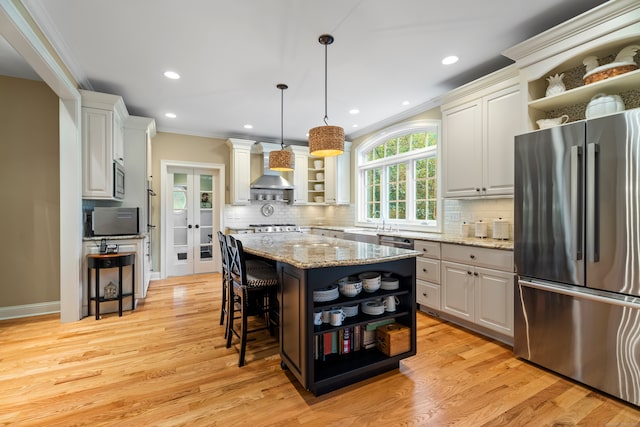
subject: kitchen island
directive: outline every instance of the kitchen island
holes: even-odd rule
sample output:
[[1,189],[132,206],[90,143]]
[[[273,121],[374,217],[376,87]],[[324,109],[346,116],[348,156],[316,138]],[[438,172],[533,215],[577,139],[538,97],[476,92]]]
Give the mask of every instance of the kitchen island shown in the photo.
[[[276,263],[281,289],[279,294],[280,312],[280,351],[282,362],[305,388],[318,395],[397,368],[399,361],[416,353],[416,330],[415,276],[417,251],[403,249],[300,233],[271,233],[267,234],[243,234],[233,236],[242,241],[246,254]],[[341,294],[335,299],[326,300],[314,296],[345,278],[354,278],[364,272],[376,272],[399,280],[397,288],[389,290],[381,289],[371,293],[363,291],[354,297],[348,297]],[[363,336],[372,334],[377,322],[384,323],[385,321],[404,326],[408,334],[408,348],[396,354],[392,351],[386,354],[374,345],[364,345]],[[344,319],[342,325],[332,326],[329,322],[314,326],[314,312],[358,306],[358,314]],[[390,297],[397,297],[396,311],[373,315],[362,313],[362,304]]]

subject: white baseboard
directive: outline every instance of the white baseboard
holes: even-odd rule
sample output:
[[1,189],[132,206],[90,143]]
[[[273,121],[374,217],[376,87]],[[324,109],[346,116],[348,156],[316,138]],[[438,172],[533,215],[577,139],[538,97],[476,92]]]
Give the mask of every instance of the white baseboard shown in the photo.
[[152,272],[150,276],[150,280],[160,280],[161,278],[161,273],[159,272]]
[[60,312],[60,301],[53,301],[49,302],[5,307],[0,307],[0,320],[25,317],[36,316],[45,314],[58,313]]

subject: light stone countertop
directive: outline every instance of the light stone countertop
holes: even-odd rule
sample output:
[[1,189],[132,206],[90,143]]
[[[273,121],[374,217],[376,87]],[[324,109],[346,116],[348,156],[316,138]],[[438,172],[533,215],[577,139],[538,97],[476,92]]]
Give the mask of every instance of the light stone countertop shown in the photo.
[[488,238],[463,237],[459,234],[411,231],[384,231],[373,228],[357,227],[333,226],[324,226],[308,226],[311,228],[318,228],[339,231],[357,232],[357,230],[363,230],[370,233],[373,232],[379,236],[392,236],[420,240],[426,240],[438,242],[464,245],[513,251],[513,240],[500,240]]
[[83,241],[99,241],[103,239],[107,240],[108,241],[114,240],[137,239],[144,239],[146,236],[146,234],[137,234],[135,235],[123,235],[103,236],[99,236],[83,237]]
[[285,233],[271,233],[237,234],[233,236],[241,241],[246,253],[281,262],[287,263],[297,268],[308,269],[338,266],[363,265],[416,257],[421,254],[417,251],[383,246],[301,233],[283,232]]

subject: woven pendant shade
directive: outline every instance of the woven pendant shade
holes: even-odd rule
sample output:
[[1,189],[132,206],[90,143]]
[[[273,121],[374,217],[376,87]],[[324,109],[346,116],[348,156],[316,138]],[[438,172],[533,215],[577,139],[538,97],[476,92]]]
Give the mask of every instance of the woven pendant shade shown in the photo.
[[269,169],[277,171],[293,171],[295,164],[295,158],[292,152],[282,149],[283,150],[271,151],[269,154]]
[[309,150],[311,155],[318,157],[329,157],[343,154],[344,150],[344,131],[343,127],[326,125],[310,129],[309,134]]
[[293,171],[295,164],[295,158],[292,152],[285,150],[284,143],[283,129],[284,127],[283,123],[284,113],[284,90],[289,89],[286,84],[281,83],[276,86],[281,92],[281,150],[273,151],[269,152],[269,169],[277,171]]

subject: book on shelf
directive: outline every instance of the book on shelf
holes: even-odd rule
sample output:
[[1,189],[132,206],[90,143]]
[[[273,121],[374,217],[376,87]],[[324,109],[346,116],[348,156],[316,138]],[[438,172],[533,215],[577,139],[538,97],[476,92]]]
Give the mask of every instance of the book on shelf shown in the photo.
[[383,326],[394,322],[394,318],[387,318],[389,319],[385,319],[373,322],[367,323],[365,329],[368,331],[375,331],[379,326]]

